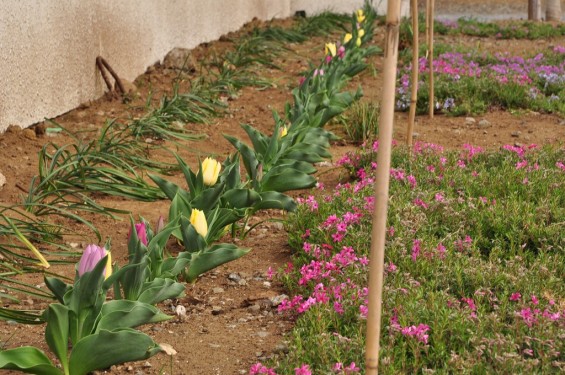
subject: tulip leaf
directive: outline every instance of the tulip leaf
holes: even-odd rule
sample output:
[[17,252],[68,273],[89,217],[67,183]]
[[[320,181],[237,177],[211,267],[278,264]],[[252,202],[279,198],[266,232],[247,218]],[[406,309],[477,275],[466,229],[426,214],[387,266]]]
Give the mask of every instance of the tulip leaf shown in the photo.
[[267,175],[266,174],[261,182],[261,187],[262,191],[271,191],[284,192],[290,190],[306,189],[315,186],[317,180],[312,176],[297,170],[288,168],[283,166],[272,168]]
[[211,210],[218,205],[218,202],[224,190],[225,182],[219,182],[214,187],[203,190],[200,195],[199,195],[190,202],[192,207],[207,212]]
[[251,249],[246,249],[240,248],[232,244],[216,244],[202,251],[196,252],[191,254],[191,260],[188,269],[185,273],[185,278],[187,282],[194,282],[198,276],[225,263],[235,260],[248,253]]
[[241,127],[245,130],[249,137],[251,141],[256,154],[263,155],[266,153],[267,148],[270,138],[256,129],[250,125],[246,124],[241,124]]
[[149,176],[157,185],[163,192],[167,197],[168,199],[172,200],[177,194],[179,190],[182,190],[179,186],[169,181],[164,179],[159,176],[153,174],[149,174]]
[[45,284],[53,293],[56,299],[62,304],[64,303],[64,296],[68,290],[72,288],[72,286],[65,283],[59,279],[54,277],[44,277]]
[[95,333],[105,330],[110,331],[123,328],[134,328],[140,325],[163,321],[172,318],[163,313],[157,308],[145,302],[126,300],[113,300],[103,304],[100,315],[100,319],[97,325]]
[[112,331],[102,330],[99,332],[88,336],[79,341],[74,347],[70,357],[69,368],[70,374],[77,375],[84,375],[92,371],[108,368],[115,364],[146,359],[162,350],[148,335],[132,329],[125,329],[117,331]]
[[256,211],[263,209],[282,209],[287,211],[292,212],[296,210],[297,206],[296,202],[291,198],[283,193],[272,191],[261,192],[262,201],[254,206],[253,209]]
[[61,375],[64,373],[53,365],[46,355],[40,350],[34,347],[26,346],[18,348],[5,350],[0,351],[0,369],[17,370],[27,373],[42,375]]
[[259,162],[254,151],[248,146],[240,141],[236,138],[228,135],[223,135],[239,152],[241,156],[246,170],[251,180],[255,180],[256,178]]
[[57,357],[61,363],[65,374],[68,367],[68,350],[69,328],[69,311],[67,307],[61,304],[55,303],[49,305],[45,319],[47,323],[45,331],[45,338],[48,345],[51,350]]
[[222,196],[222,200],[224,201],[224,205],[229,208],[232,207],[237,209],[241,208],[245,208],[253,206],[257,202],[261,200],[260,195],[255,190],[249,189],[232,189],[225,192]]
[[162,270],[162,276],[169,278],[176,278],[179,273],[183,271],[186,266],[190,263],[190,253],[186,252],[181,252],[174,258],[170,258],[166,259],[163,263]]
[[153,305],[170,298],[176,298],[182,295],[185,290],[185,286],[169,278],[155,278],[155,279],[144,284],[143,291],[139,297],[138,301]]

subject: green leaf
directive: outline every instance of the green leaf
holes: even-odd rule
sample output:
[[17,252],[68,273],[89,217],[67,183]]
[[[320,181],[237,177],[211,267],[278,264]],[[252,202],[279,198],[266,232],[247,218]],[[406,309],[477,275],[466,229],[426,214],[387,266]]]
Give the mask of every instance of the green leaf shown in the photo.
[[51,290],[58,301],[62,304],[64,304],[64,299],[63,301],[64,296],[68,290],[73,287],[65,283],[59,279],[54,277],[44,277],[45,285]]
[[193,282],[199,276],[204,273],[225,263],[235,260],[248,253],[251,249],[246,249],[240,248],[232,244],[216,244],[205,250],[194,253],[191,254],[191,261],[188,269],[185,275],[187,282]]
[[182,190],[179,186],[156,175],[152,174],[148,174],[149,176],[157,185],[163,192],[167,197],[168,199],[172,200],[175,196],[179,190]]
[[236,138],[228,135],[223,135],[239,152],[243,160],[244,165],[247,172],[251,180],[255,180],[259,163],[259,162],[255,153],[250,147],[245,144],[241,142]]
[[262,201],[253,207],[254,211],[257,211],[263,209],[282,209],[287,211],[292,212],[296,210],[297,206],[296,202],[291,198],[283,193],[272,191],[261,192]]
[[245,208],[250,207],[261,200],[259,193],[252,189],[232,189],[227,191],[222,195],[222,199],[224,203],[224,206],[236,208]]
[[144,302],[127,300],[113,300],[106,303],[102,306],[100,318],[95,332],[99,332],[103,330],[113,331],[117,329],[126,328],[134,328],[140,325],[157,322],[170,319],[168,315],[164,314],[157,308]]
[[63,373],[51,363],[47,356],[41,351],[34,347],[27,346],[18,348],[5,350],[0,351],[0,368],[10,370],[18,370],[23,372],[41,375],[62,375]]
[[47,323],[45,333],[45,338],[49,347],[55,354],[61,363],[65,373],[67,373],[68,365],[68,351],[69,329],[69,311],[67,307],[61,304],[50,304],[47,311],[46,319]]
[[92,371],[109,368],[113,365],[121,363],[146,359],[162,350],[159,347],[148,335],[132,329],[125,329],[111,332],[106,330],[88,336],[79,341],[74,347],[70,357],[69,368],[70,374],[75,375],[84,375]]
[[296,190],[309,188],[315,186],[317,180],[312,176],[296,170],[283,166],[272,168],[267,175],[266,174],[261,182],[261,189],[264,191],[273,191],[282,192],[292,190]]
[[177,298],[183,294],[185,290],[184,284],[178,283],[171,279],[157,278],[144,284],[143,291],[139,297],[138,301],[148,303],[146,304],[154,305],[166,299],[173,298]]

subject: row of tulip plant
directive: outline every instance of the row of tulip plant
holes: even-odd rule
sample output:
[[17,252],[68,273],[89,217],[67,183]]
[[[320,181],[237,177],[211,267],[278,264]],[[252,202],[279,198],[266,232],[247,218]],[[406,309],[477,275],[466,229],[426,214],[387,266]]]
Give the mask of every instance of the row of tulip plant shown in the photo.
[[[222,264],[237,259],[250,251],[229,243],[216,243],[231,228],[235,234],[238,222],[247,219],[261,209],[296,210],[296,202],[284,193],[290,190],[310,188],[316,184],[314,163],[330,158],[329,147],[335,136],[322,127],[333,117],[341,113],[361,95],[360,88],[354,93],[341,91],[348,80],[365,68],[364,58],[379,51],[376,47],[362,48],[362,44],[371,38],[375,14],[370,6],[355,13],[352,19],[352,32],[345,35],[342,42],[325,44],[326,56],[319,66],[311,69],[293,92],[294,103],[286,106],[284,119],[274,111],[274,133],[267,135],[249,125],[242,125],[252,142],[251,147],[233,136],[224,135],[237,151],[221,163],[211,158],[203,159],[196,174],[178,155],[177,159],[189,190],[156,175],[149,175],[171,202],[167,223],[161,217],[153,232],[147,220],[132,224],[128,242],[128,264],[120,268],[117,264],[112,265],[109,247],[88,246],[76,268],[76,275],[73,285],[53,277],[45,277],[45,283],[59,301],[50,305],[42,317],[47,322],[45,336],[48,345],[60,362],[60,367],[54,365],[42,351],[34,347],[23,347],[0,352],[0,368],[40,374],[83,374],[124,362],[146,359],[163,349],[148,336],[134,327],[170,319],[154,305],[164,300],[181,296],[186,287],[179,280],[193,282],[202,274]],[[167,257],[164,250],[171,237],[176,238],[185,249],[174,257]],[[241,176],[241,162],[247,174]],[[106,301],[110,289],[114,298]],[[245,231],[245,223],[240,230]]]

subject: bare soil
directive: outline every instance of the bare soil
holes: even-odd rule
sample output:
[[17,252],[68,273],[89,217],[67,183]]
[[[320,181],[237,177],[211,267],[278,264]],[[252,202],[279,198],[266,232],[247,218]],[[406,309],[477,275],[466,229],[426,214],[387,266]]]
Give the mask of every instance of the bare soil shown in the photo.
[[[276,355],[284,355],[286,335],[293,326],[293,317],[278,314],[268,299],[286,293],[279,283],[266,277],[267,268],[279,269],[290,261],[292,253],[287,244],[287,234],[280,224],[267,221],[256,228],[245,240],[237,241],[240,246],[253,249],[248,255],[204,275],[194,285],[187,285],[186,296],[159,306],[164,312],[174,315],[175,308],[180,305],[186,308],[186,316],[177,316],[167,322],[141,328],[159,343],[169,343],[178,353],[172,357],[162,354],[144,361],[117,366],[103,372],[114,374],[247,374],[250,365]],[[187,124],[196,133],[204,133],[208,137],[203,141],[187,142],[188,150],[178,149],[189,165],[196,169],[198,157],[212,154],[222,160],[235,150],[221,135],[228,134],[247,140],[239,124],[248,123],[268,133],[273,128],[272,109],[282,112],[286,102],[291,100],[290,91],[298,82],[300,73],[308,67],[308,61],[322,59],[324,42],[333,38],[313,38],[305,43],[289,45],[290,50],[277,60],[280,70],[261,68],[256,73],[273,80],[273,87],[263,90],[244,88],[237,97],[227,101],[229,107],[225,116],[212,119],[210,124]],[[496,110],[476,117],[476,123],[485,118],[493,125],[487,128],[466,124],[466,119],[437,115],[432,119],[419,115],[415,129],[417,140],[440,144],[448,148],[457,148],[467,143],[488,148],[498,148],[504,144],[529,143],[543,144],[561,142],[565,139],[565,125],[559,116],[527,112],[517,114]],[[171,94],[172,82],[178,75],[178,71],[155,66],[136,79],[133,101],[126,103],[107,94],[53,120],[88,139],[95,136],[106,120],[114,118],[123,121],[143,115],[145,103],[151,92],[155,105],[162,94]],[[60,133],[52,137],[42,133],[41,129],[45,123],[23,131],[16,126],[0,136],[0,172],[6,176],[8,182],[0,190],[0,205],[20,204],[34,175],[38,173],[38,152],[45,143],[52,142],[61,145],[72,142],[72,138]],[[123,265],[127,260],[126,238],[130,227],[127,215],[121,220],[114,220],[106,216],[86,215],[106,238],[112,238],[113,259]],[[0,322],[0,343],[2,348],[12,348],[24,345],[34,345],[48,351],[43,338],[44,327]],[[538,41],[481,39],[480,44],[485,51],[508,51],[517,54],[541,51],[555,44],[565,45],[565,38]],[[123,209],[155,222],[160,215],[168,212],[169,201],[143,203],[110,197],[101,197],[96,200],[104,206]],[[373,67],[351,81],[351,87],[363,86],[364,101],[380,101],[383,57],[374,55],[369,62]],[[231,45],[225,37],[219,41],[199,46],[192,53],[197,61],[213,53],[220,54]],[[67,226],[85,234],[66,238],[66,242],[80,249],[96,240],[94,236],[76,223],[68,222]],[[49,301],[24,296],[21,305],[2,300],[3,306],[9,308],[44,309]],[[332,166],[320,166],[320,179],[328,185],[336,184],[343,176],[340,170]],[[405,141],[407,116],[397,112],[394,132],[396,140]],[[332,146],[333,161],[355,147],[344,140]],[[457,44],[476,46],[480,39],[461,37],[456,39],[438,36],[436,40]],[[72,265],[56,265],[52,271],[69,276],[75,274]],[[21,279],[44,287],[42,275],[26,275]],[[383,47],[384,27],[377,27],[373,44]],[[253,219],[256,221],[284,217],[282,212],[270,212]],[[186,89],[196,73],[182,77],[181,90]],[[156,152],[152,158],[173,161],[167,153]],[[228,37],[243,34],[258,23],[254,22]],[[436,1],[436,8],[440,13],[441,5],[450,2]],[[513,2],[497,0],[491,3],[507,5]],[[289,25],[293,20],[282,20],[278,24]],[[171,178],[182,181],[180,175]]]

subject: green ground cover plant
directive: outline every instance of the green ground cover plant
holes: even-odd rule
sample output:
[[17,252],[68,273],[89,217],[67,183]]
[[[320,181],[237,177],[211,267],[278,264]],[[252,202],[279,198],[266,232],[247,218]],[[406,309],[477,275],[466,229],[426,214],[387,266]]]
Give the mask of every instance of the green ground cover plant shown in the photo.
[[[412,155],[400,146],[393,149],[384,295],[380,372],[388,374],[432,371],[440,373],[557,373],[565,369],[565,288],[562,281],[565,276],[565,239],[561,234],[565,224],[564,195],[565,151],[562,147],[506,146],[500,151],[487,151],[467,145],[461,151],[445,151],[438,145],[416,143]],[[304,373],[358,372],[364,361],[364,321],[367,311],[368,243],[374,200],[372,174],[378,142],[339,160],[352,179],[331,190],[320,189],[300,203],[296,214],[288,219],[289,240],[296,253],[292,264],[276,273],[293,294],[278,307],[281,312],[298,315],[297,324],[290,337],[289,354],[273,362],[274,369],[262,364],[256,365],[254,373],[291,373],[295,369],[304,369]]]

